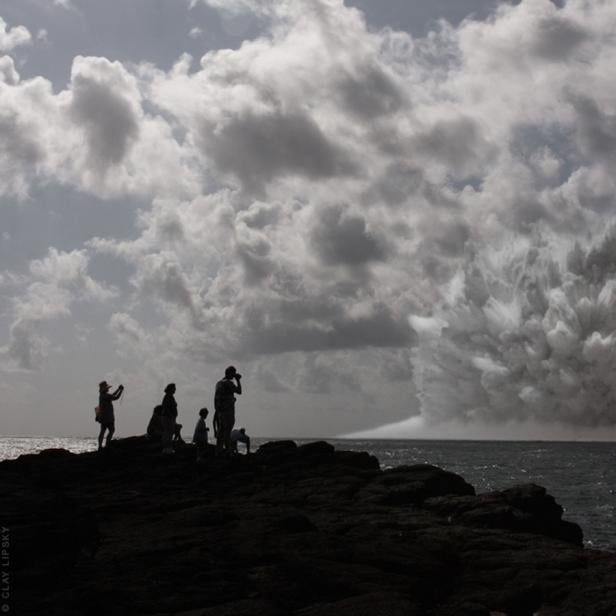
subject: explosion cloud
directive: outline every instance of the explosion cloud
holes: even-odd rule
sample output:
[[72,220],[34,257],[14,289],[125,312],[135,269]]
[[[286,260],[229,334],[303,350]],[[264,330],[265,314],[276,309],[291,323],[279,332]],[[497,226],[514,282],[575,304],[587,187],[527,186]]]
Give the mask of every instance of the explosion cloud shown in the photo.
[[448,286],[442,306],[431,318],[411,318],[420,339],[412,360],[423,417],[430,422],[451,420],[493,422],[533,419],[543,423],[559,422],[583,426],[613,425],[616,421],[616,383],[613,376],[616,366],[616,234],[612,229],[601,239],[584,249],[577,243],[568,249],[537,237],[512,243],[508,248],[490,249],[468,257],[465,266]]

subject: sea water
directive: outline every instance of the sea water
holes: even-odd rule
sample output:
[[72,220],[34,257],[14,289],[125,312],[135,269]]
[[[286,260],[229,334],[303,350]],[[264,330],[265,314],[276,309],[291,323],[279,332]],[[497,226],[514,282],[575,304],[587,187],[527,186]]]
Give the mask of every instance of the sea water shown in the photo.
[[[405,464],[429,463],[459,474],[475,487],[477,493],[504,489],[520,483],[535,483],[545,487],[565,509],[564,518],[579,524],[583,529],[585,542],[588,547],[616,551],[616,444],[597,442],[524,442],[408,440],[328,440],[338,448],[370,452],[378,458],[384,469]],[[97,448],[95,439],[74,438],[22,437],[0,437],[0,459],[11,459],[25,453],[32,453],[47,448],[64,448],[74,452],[91,451]],[[254,439],[253,448],[268,439]]]

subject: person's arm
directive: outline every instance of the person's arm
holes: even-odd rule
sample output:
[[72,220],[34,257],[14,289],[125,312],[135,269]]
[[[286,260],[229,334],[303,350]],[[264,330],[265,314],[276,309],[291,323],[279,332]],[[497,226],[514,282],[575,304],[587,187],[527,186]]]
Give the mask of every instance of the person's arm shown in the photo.
[[235,376],[236,380],[235,393],[241,396],[242,392],[241,377],[238,375]]
[[113,394],[110,395],[111,400],[115,400],[119,399],[122,394],[124,389],[123,386],[124,385],[120,385]]

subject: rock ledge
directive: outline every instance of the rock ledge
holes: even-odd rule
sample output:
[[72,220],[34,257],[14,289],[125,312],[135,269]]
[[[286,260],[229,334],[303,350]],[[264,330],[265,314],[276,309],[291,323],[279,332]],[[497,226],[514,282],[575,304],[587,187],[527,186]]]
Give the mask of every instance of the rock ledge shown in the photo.
[[298,446],[292,440],[266,443],[253,455],[196,462],[193,447],[180,447],[173,456],[161,456],[159,448],[140,436],[116,441],[108,452],[75,455],[63,450],[51,450],[0,463],[0,508],[3,526],[11,531],[11,613],[72,615],[285,616],[438,616],[572,616],[589,615],[616,616],[616,555],[583,549],[581,528],[562,519],[562,508],[539,486],[527,485],[476,496],[474,488],[457,475],[429,465],[404,466],[382,472],[376,459],[366,453],[338,451],[325,441]]

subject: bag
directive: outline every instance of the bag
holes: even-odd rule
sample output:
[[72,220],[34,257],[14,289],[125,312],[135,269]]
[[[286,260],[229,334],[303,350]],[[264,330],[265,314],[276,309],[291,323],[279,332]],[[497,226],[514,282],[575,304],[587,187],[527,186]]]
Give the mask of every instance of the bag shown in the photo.
[[100,422],[101,418],[101,410],[100,406],[96,406],[94,410],[95,410],[95,420],[96,422]]

